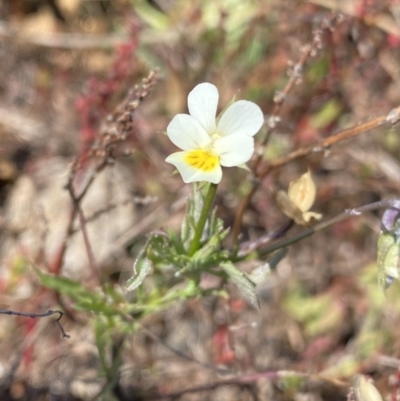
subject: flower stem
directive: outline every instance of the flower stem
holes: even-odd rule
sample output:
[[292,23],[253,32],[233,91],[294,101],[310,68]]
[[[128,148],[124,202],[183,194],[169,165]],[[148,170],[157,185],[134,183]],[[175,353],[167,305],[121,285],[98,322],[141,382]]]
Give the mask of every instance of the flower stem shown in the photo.
[[193,239],[189,250],[188,255],[191,256],[199,249],[201,239],[207,219],[214,199],[218,185],[211,183],[206,194],[202,210],[196,227],[195,234]]

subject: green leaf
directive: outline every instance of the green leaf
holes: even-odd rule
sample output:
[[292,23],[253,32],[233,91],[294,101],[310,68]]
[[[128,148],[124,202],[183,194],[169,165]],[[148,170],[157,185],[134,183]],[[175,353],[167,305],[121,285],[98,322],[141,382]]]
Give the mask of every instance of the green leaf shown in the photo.
[[218,251],[223,240],[227,235],[229,232],[229,228],[226,229],[219,232],[218,232],[208,239],[208,241],[193,255],[192,259],[196,261],[200,261],[209,257],[214,253]]
[[119,286],[115,286],[110,283],[106,283],[103,285],[103,289],[105,296],[111,299],[113,303],[117,304],[120,303],[125,303],[126,301],[125,295],[122,290],[123,289]]
[[243,272],[236,268],[232,263],[228,261],[229,262],[224,262],[220,264],[221,269],[225,272],[230,280],[237,286],[241,293],[251,305],[260,310],[259,302],[255,292],[255,286],[253,282],[249,278],[247,274]]
[[127,291],[133,291],[140,286],[145,278],[151,270],[153,265],[151,261],[147,258],[146,253],[146,247],[139,255],[134,264],[134,275],[126,283],[125,287]]
[[383,231],[379,234],[378,243],[378,253],[377,257],[378,271],[378,284],[380,289],[383,290],[387,289],[390,285],[394,278],[398,279],[399,277],[400,249],[400,245],[396,239],[396,238],[391,232]]
[[181,239],[184,244],[190,244],[191,241],[194,235],[195,229],[195,222],[192,215],[193,214],[192,209],[193,211],[193,202],[191,198],[188,198],[187,203],[186,210],[186,214],[181,226]]
[[[219,227],[221,219],[217,218],[216,212],[217,214],[217,208],[215,207],[212,211],[210,216],[208,226],[209,224],[209,229],[210,235],[211,235],[219,231],[218,227]],[[223,221],[221,227],[222,229],[223,227]]]
[[108,316],[114,316],[118,314],[117,310],[112,304],[107,304],[106,300],[100,298],[90,297],[83,299],[76,302],[74,306],[76,310],[86,311],[94,313],[101,313]]
[[190,212],[191,216],[196,226],[200,216],[203,208],[204,202],[205,197],[208,192],[209,186],[210,188],[210,183],[203,184],[205,183],[198,183],[194,188],[193,194],[191,211]]
[[146,257],[156,264],[157,263],[164,261],[171,256],[172,246],[170,238],[166,234],[151,234],[145,246],[146,253]]
[[55,290],[74,299],[90,292],[80,283],[68,278],[55,275],[43,272],[35,268],[41,282],[44,286]]
[[168,233],[171,244],[173,247],[175,252],[173,253],[178,254],[185,254],[186,252],[183,244],[179,235],[174,231],[170,229],[169,231],[168,229]]
[[99,312],[110,315],[114,315],[119,313],[114,305],[107,303],[105,296],[97,291],[92,291],[87,289],[80,283],[65,277],[58,276],[42,272],[37,269],[36,270],[39,276],[40,280],[43,285],[71,298],[71,299],[75,301],[74,308],[78,310],[82,310],[99,313]]
[[182,223],[181,230],[181,242],[187,253],[189,249],[195,234],[197,223],[200,217],[202,209],[204,203],[204,199],[210,185],[209,183],[195,183],[193,190],[193,195],[187,199],[187,203],[185,217]]
[[106,354],[108,346],[112,343],[111,338],[111,330],[110,325],[105,323],[104,317],[99,317],[94,320],[94,331],[97,349],[101,365],[107,376],[110,373]]

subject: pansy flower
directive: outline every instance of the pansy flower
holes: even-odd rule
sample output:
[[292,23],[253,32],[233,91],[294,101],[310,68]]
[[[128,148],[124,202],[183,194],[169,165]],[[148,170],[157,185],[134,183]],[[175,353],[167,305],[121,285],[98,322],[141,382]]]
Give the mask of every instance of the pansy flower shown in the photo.
[[177,114],[167,127],[167,134],[171,141],[183,151],[174,153],[167,157],[166,161],[172,164],[177,168],[185,183],[205,181],[217,184],[222,180],[222,170],[221,166],[226,167],[240,166],[247,162],[251,157],[254,151],[254,141],[253,137],[263,125],[264,119],[261,109],[253,102],[242,100],[233,103],[216,119],[219,96],[217,88],[209,83],[203,83],[196,86],[188,95],[188,104],[189,114]]

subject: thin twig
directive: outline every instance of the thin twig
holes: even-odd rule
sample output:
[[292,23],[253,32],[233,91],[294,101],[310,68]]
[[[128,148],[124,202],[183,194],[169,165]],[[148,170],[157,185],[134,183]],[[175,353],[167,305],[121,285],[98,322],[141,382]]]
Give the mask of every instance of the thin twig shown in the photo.
[[207,363],[198,361],[198,360],[178,350],[171,346],[167,343],[140,324],[142,332],[148,337],[159,343],[164,347],[180,358],[184,359],[189,362],[195,363],[205,369],[207,369],[219,374],[226,374],[228,373],[227,369],[219,368]]
[[4,387],[9,388],[15,381],[14,379],[17,371],[26,353],[27,352],[34,347],[35,341],[41,336],[45,329],[48,325],[48,321],[42,320],[32,327],[32,330],[27,331],[21,342],[17,348],[13,349],[13,355],[9,358],[8,371],[2,378],[2,388],[0,391],[0,400],[4,394]]
[[191,387],[177,392],[171,393],[157,394],[146,396],[146,400],[170,399],[176,399],[186,394],[193,393],[208,391],[213,390],[222,386],[226,386],[230,385],[241,386],[247,385],[255,382],[261,379],[268,379],[272,380],[287,377],[307,377],[312,376],[307,374],[293,371],[267,371],[246,375],[240,376],[230,379],[218,381],[211,383],[195,387]]
[[65,331],[63,327],[60,322],[61,319],[64,314],[64,312],[60,310],[48,310],[47,312],[43,313],[35,313],[21,312],[10,310],[0,310],[0,314],[12,315],[19,316],[34,318],[36,318],[47,317],[55,314],[59,314],[59,316],[56,320],[56,324],[57,324],[64,338],[70,338],[70,337]]
[[397,20],[387,13],[382,12],[378,14],[364,15],[358,15],[360,14],[357,10],[357,2],[344,1],[330,0],[308,0],[308,2],[336,11],[349,15],[353,17],[359,18],[363,19],[366,24],[371,26],[375,26],[387,33],[391,34],[395,36],[400,36],[400,28]]
[[294,222],[293,220],[289,220],[280,227],[274,231],[273,231],[261,236],[254,240],[247,241],[240,244],[240,248],[238,250],[238,256],[239,258],[244,255],[246,255],[257,249],[264,247],[271,242],[276,239],[282,238],[283,235],[293,226]]
[[78,214],[79,218],[80,226],[82,233],[86,250],[87,255],[89,262],[89,266],[92,274],[92,278],[96,278],[96,282],[99,283],[100,279],[98,270],[96,267],[93,251],[90,242],[87,230],[85,217],[84,217],[80,202],[87,191],[89,187],[93,181],[93,175],[79,196],[75,196],[73,185],[73,177],[69,180],[67,187],[68,190],[73,203],[75,215]]
[[290,77],[282,91],[276,93],[274,97],[274,107],[268,119],[267,130],[266,134],[262,142],[252,169],[253,173],[257,176],[257,171],[263,158],[265,151],[265,147],[267,144],[271,135],[275,129],[280,118],[280,114],[283,106],[289,94],[300,79],[305,65],[310,56],[315,54],[320,50],[323,32],[329,29],[333,26],[338,23],[340,19],[338,15],[335,14],[329,18],[325,18],[321,24],[321,28],[314,32],[314,36],[312,42],[303,47],[303,52],[299,60],[291,69]]
[[[69,192],[73,205],[73,210],[67,233],[68,236],[72,235],[73,229],[71,225],[77,213],[78,214],[81,228],[89,261],[89,265],[92,272],[92,277],[97,277],[97,281],[100,282],[98,270],[96,266],[94,255],[89,239],[87,228],[87,223],[81,205],[83,199],[91,187],[99,173],[105,169],[114,158],[113,152],[115,145],[125,140],[128,134],[133,129],[133,114],[143,99],[148,95],[158,79],[156,71],[151,71],[148,76],[142,80],[142,85],[134,87],[128,94],[126,98],[113,114],[109,116],[100,136],[94,145],[84,154],[76,158],[71,168],[68,180],[66,187]],[[92,160],[97,162],[78,195],[74,188],[77,174]]]
[[267,126],[267,131],[265,137],[258,150],[256,158],[252,166],[252,170],[254,178],[251,189],[248,194],[239,205],[236,213],[231,236],[233,248],[237,250],[237,245],[242,223],[243,215],[258,187],[262,173],[257,173],[260,167],[265,153],[265,148],[280,119],[280,114],[283,106],[289,94],[300,78],[304,67],[307,61],[311,56],[316,54],[321,49],[322,41],[322,36],[325,31],[331,30],[334,25],[339,23],[342,18],[336,13],[330,17],[323,20],[319,29],[315,31],[312,42],[304,46],[302,55],[296,64],[293,65],[289,79],[284,88],[281,92],[277,92],[274,98],[274,107],[271,114],[268,119]]
[[324,151],[331,146],[336,144],[344,140],[349,139],[386,124],[395,125],[400,121],[400,105],[390,111],[388,114],[382,115],[367,122],[342,131],[327,138],[324,138],[309,145],[303,147],[292,152],[287,155],[270,162],[258,175],[258,179],[254,181],[251,189],[247,196],[243,198],[238,208],[233,225],[232,237],[236,243],[241,229],[242,217],[258,187],[260,181],[266,177],[272,170],[287,164],[292,161],[302,158],[312,153]]
[[69,216],[68,224],[60,247],[53,260],[50,265],[49,272],[56,275],[60,273],[62,265],[67,248],[67,241],[72,233],[74,220],[76,215],[76,211],[75,208],[71,208]]
[[87,222],[83,213],[82,209],[80,205],[78,205],[77,208],[79,217],[80,225],[84,241],[89,262],[89,266],[91,270],[94,277],[97,277],[97,281],[99,281],[99,273],[97,268],[93,250],[90,242],[87,227]]
[[11,38],[11,39],[40,46],[56,48],[75,49],[108,48],[116,47],[119,44],[126,42],[127,35],[105,34],[107,35],[96,34],[58,33],[54,32],[48,33],[23,34],[21,29],[17,29],[11,24],[4,21],[0,21],[0,36]]
[[219,374],[226,374],[230,372],[225,369],[216,367],[210,364],[198,361],[198,360],[176,349],[168,344],[159,337],[146,328],[145,326],[129,314],[122,314],[123,317],[130,322],[134,322],[136,324],[140,327],[142,333],[156,342],[160,344],[167,349],[177,356],[188,361],[196,364],[204,368],[212,371]]
[[[0,37],[6,37],[19,42],[32,44],[37,46],[53,48],[79,50],[86,51],[92,49],[114,48],[119,45],[126,43],[129,35],[127,33],[115,34],[99,34],[55,32],[37,32],[29,35],[23,34],[21,29],[17,29],[13,25],[0,19]],[[167,43],[170,45],[179,41],[181,34],[175,29],[170,29],[159,34],[150,29],[143,29],[140,34],[140,43],[148,45]]]
[[[177,200],[174,202],[167,202],[167,207],[161,203],[155,210],[150,212],[135,225],[122,234],[111,244],[111,248],[109,252],[111,255],[118,252],[119,250],[123,248],[134,239],[138,236],[151,228],[156,222],[165,220],[169,216],[184,208],[187,201],[186,186],[184,186],[181,191],[178,192]],[[104,258],[100,261],[103,262]]]
[[293,244],[319,231],[320,231],[349,218],[360,215],[363,213],[383,208],[388,208],[392,207],[400,209],[400,199],[389,199],[368,204],[357,208],[345,210],[345,211],[331,219],[320,223],[290,238],[283,240],[265,248],[260,249],[256,252],[259,256],[263,256],[275,251]]
[[[310,145],[301,148],[271,162],[260,172],[259,177],[261,179],[265,177],[271,170],[284,165],[294,160],[302,158],[312,153],[320,152],[325,150],[331,146],[336,144],[344,140],[349,139],[388,123],[394,124],[388,117],[388,114],[378,117],[366,122],[342,131],[329,137],[317,141]],[[400,106],[398,106],[389,113],[390,114],[400,116]],[[395,118],[394,123],[399,122]]]
[[[134,205],[147,206],[158,201],[158,197],[147,196],[143,197],[137,196],[129,197],[123,200],[118,202],[110,203],[105,207],[95,212],[91,215],[87,217],[85,217],[86,223],[92,222],[100,218],[105,214],[109,213],[113,210],[120,207],[128,205]],[[79,228],[77,228],[72,230],[72,234],[79,232]]]

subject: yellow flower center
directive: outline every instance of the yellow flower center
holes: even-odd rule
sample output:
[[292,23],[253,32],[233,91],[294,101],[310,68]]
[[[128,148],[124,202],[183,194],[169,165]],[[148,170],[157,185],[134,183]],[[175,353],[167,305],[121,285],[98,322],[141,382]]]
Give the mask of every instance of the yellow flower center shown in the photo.
[[200,149],[190,151],[186,156],[185,160],[189,165],[195,168],[199,169],[203,171],[208,172],[215,170],[215,169],[219,163],[219,157],[210,152]]

